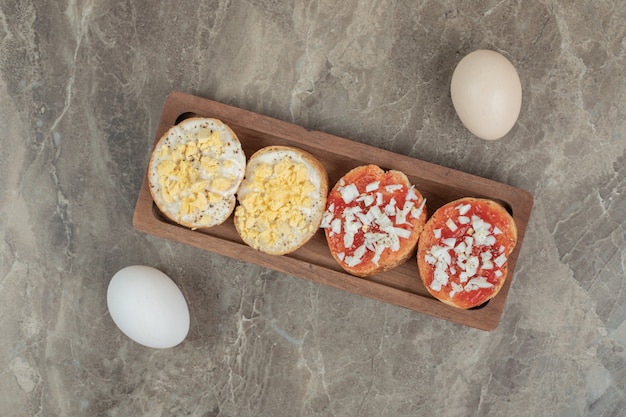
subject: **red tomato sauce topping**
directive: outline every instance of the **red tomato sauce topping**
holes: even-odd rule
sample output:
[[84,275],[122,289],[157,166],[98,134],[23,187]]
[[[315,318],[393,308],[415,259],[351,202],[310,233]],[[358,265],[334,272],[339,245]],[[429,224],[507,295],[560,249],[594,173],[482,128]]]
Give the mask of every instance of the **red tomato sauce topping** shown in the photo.
[[509,225],[511,219],[501,210],[495,210],[488,204],[475,200],[470,203],[466,200],[447,204],[439,209],[425,228],[424,233],[432,234],[431,245],[425,249],[420,249],[420,253],[429,267],[422,279],[429,290],[453,301],[455,305],[465,308],[478,306],[491,297],[494,292],[499,290],[507,275],[507,260],[515,244]]
[[397,175],[391,171],[381,174],[380,168],[372,165],[350,172],[340,180],[330,192],[327,201],[327,209],[321,226],[325,231],[330,249],[348,266],[371,262],[377,265],[383,250],[399,250],[400,239],[408,237],[414,228],[415,219],[419,218],[424,207],[424,199],[413,187],[409,188],[406,183],[401,182]]

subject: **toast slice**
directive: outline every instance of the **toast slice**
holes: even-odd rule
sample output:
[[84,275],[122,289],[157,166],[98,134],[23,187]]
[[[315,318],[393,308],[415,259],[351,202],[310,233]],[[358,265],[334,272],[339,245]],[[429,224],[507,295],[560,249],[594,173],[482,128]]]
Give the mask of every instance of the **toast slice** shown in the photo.
[[517,245],[517,229],[514,219],[501,205],[491,200],[468,197],[453,201],[439,208],[428,221],[419,240],[417,259],[420,276],[429,293],[446,304],[463,309],[478,307],[497,295],[506,280],[508,273],[508,257]]
[[238,205],[234,217],[235,228],[244,242],[253,248],[272,255],[281,255],[295,251],[311,239],[319,228],[324,210],[328,189],[328,176],[325,168],[314,156],[298,148],[282,146],[268,146],[257,151],[249,158],[244,179],[237,194]]
[[158,141],[151,155],[148,169],[149,189],[155,204],[166,217],[179,224],[192,229],[207,228],[223,223],[233,211],[236,199],[235,194],[243,179],[246,163],[246,159],[239,140],[231,128],[218,119],[196,117],[185,120],[169,129]]
[[322,224],[332,256],[344,270],[353,275],[364,277],[395,268],[414,255],[417,242],[427,217],[424,197],[410,183],[406,175],[398,170],[385,171],[376,165],[364,165],[353,169],[344,175],[335,185],[329,194]]

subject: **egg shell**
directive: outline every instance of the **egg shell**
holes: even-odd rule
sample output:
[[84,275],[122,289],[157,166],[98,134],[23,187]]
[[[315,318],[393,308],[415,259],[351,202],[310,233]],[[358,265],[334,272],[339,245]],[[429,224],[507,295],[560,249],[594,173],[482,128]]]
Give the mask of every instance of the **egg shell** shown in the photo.
[[134,341],[142,345],[153,348],[169,348],[180,344],[188,334],[190,323],[189,309],[183,294],[173,281],[164,273],[152,267],[140,265],[133,265],[122,269],[113,276],[109,283],[107,291],[107,303],[110,314],[114,322],[124,334]]
[[461,121],[469,131],[480,138],[487,140],[495,140],[503,137],[513,128],[520,114],[522,99],[522,90],[520,78],[513,64],[500,53],[489,50],[476,50],[465,56],[456,67],[453,74],[450,88],[453,105]]

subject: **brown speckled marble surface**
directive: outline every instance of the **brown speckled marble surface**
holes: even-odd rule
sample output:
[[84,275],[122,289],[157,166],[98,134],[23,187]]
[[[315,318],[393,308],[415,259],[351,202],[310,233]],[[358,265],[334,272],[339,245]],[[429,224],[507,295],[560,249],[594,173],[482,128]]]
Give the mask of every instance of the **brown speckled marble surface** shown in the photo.
[[[622,416],[626,409],[626,77],[626,9],[620,0],[591,2],[558,0],[334,1],[221,0],[172,2],[81,0],[61,2],[23,2],[0,0],[0,415],[5,416],[514,416]],[[533,212],[500,325],[491,333],[469,328],[137,232],[132,225],[132,215],[164,99],[171,90],[179,90],[526,189],[536,197]],[[152,265],[164,271],[179,285],[191,308],[191,330],[186,340],[174,349],[154,350],[135,344],[117,329],[106,308],[106,288],[115,271],[132,264]],[[451,104],[449,84],[454,66],[466,53],[479,48],[495,49],[509,58],[518,70],[524,87],[520,120],[505,138],[491,143],[472,136],[459,121]]]

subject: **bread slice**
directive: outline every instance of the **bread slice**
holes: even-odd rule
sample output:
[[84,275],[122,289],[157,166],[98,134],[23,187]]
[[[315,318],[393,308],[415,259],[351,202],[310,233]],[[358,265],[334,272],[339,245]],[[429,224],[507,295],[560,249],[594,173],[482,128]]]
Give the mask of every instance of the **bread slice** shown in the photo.
[[468,197],[453,201],[439,208],[428,221],[419,240],[417,259],[420,276],[427,289],[434,297],[451,306],[466,309],[480,306],[498,294],[508,275],[508,257],[516,246],[517,240],[517,229],[514,219],[501,205],[491,200]]
[[148,173],[151,195],[159,210],[172,221],[192,229],[212,227],[225,221],[233,211],[236,199],[235,194],[243,179],[246,162],[246,158],[238,138],[231,128],[218,119],[194,117],[185,120],[169,129],[156,144],[149,161]]
[[328,177],[324,166],[312,155],[300,149],[283,146],[270,146],[261,149],[250,157],[247,165],[245,178],[237,194],[239,204],[235,210],[234,221],[236,229],[244,242],[253,248],[272,255],[281,255],[295,251],[311,239],[318,229],[323,215],[328,189]]
[[425,205],[426,200],[415,188],[404,173],[396,170],[385,171],[376,165],[366,165],[352,169],[337,182],[329,194],[326,209],[322,223],[326,236],[331,254],[343,269],[354,275],[364,277],[395,268],[414,255],[417,242],[427,217]]

